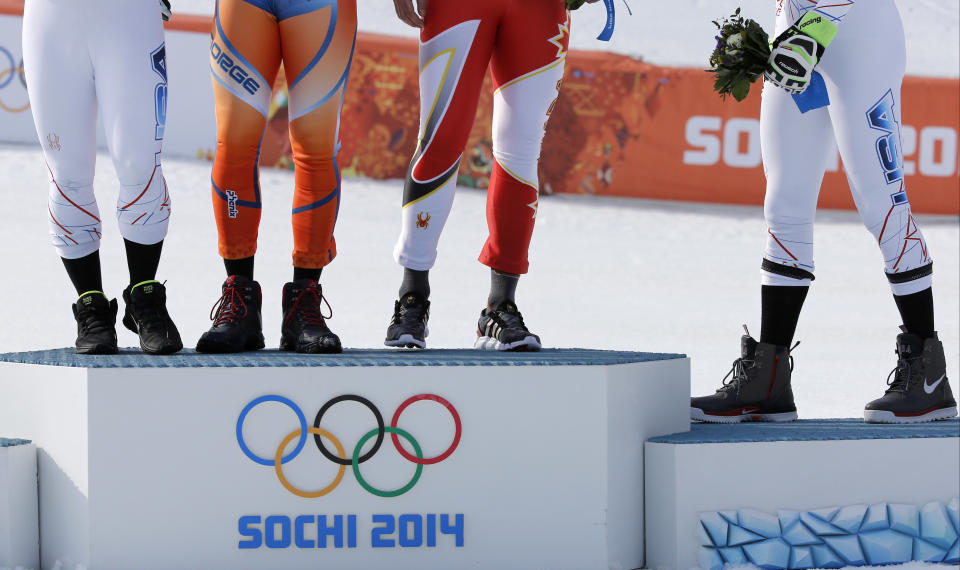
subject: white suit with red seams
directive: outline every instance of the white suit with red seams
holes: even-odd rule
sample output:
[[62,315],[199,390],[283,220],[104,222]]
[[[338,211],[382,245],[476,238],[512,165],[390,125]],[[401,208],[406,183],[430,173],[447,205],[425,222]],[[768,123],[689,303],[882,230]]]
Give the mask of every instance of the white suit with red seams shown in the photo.
[[893,0],[825,1],[779,0],[775,37],[812,10],[837,25],[837,33],[815,70],[822,76],[829,104],[803,113],[790,94],[769,82],[763,89],[761,109],[761,132],[763,163],[767,179],[765,215],[769,230],[764,257],[762,281],[763,285],[808,286],[813,278],[813,225],[820,186],[836,140],[853,197],[864,224],[876,238],[883,256],[884,268],[895,295],[907,295],[931,287],[932,262],[929,251],[911,211],[905,188],[901,134],[901,85],[905,71],[906,51],[902,21]]
[[61,257],[71,259],[83,257],[98,250],[103,227],[93,188],[97,141],[96,132],[98,108],[121,187],[116,212],[121,235],[134,243],[153,244],[165,239],[170,213],[170,199],[160,164],[160,154],[166,119],[167,75],[161,12],[156,0],[31,0],[25,4],[23,30],[24,67],[34,120],[50,175],[49,222],[51,238]]

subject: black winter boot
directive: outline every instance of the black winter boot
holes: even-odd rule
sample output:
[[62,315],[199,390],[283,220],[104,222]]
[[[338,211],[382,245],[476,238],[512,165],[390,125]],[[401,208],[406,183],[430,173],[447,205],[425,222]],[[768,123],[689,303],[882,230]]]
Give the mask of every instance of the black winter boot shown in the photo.
[[887,376],[888,387],[884,396],[867,404],[864,413],[865,421],[873,423],[912,423],[951,418],[958,415],[957,404],[953,396],[946,374],[945,357],[943,347],[935,334],[925,340],[914,334],[904,333],[897,336],[896,354],[898,358],[896,368]]
[[322,353],[339,353],[343,351],[339,337],[328,328],[325,321],[332,316],[332,309],[328,315],[322,313],[322,304],[326,304],[329,311],[330,306],[324,297],[320,286],[316,281],[309,279],[302,279],[286,284],[283,289],[282,302],[283,315],[282,334],[280,346],[281,350],[315,354]]
[[124,290],[125,313],[122,321],[125,327],[138,335],[141,348],[145,353],[153,355],[162,355],[176,353],[184,347],[176,326],[169,315],[166,306],[165,286],[154,280],[136,284]]
[[210,353],[230,353],[262,349],[265,345],[262,329],[261,311],[262,297],[260,285],[255,281],[239,275],[234,275],[227,278],[222,287],[222,295],[211,311],[212,327],[201,336],[196,348],[197,352]]
[[75,344],[77,354],[114,354],[118,353],[117,336],[115,326],[118,307],[116,299],[110,300],[100,291],[89,291],[80,296],[72,306],[73,313],[77,323],[78,334]]
[[691,398],[691,419],[700,421],[716,423],[734,423],[746,421],[772,421],[779,422],[796,420],[797,414],[790,383],[793,363],[788,347],[758,342],[746,333],[741,340],[741,357],[734,361],[731,371],[724,378],[723,385],[714,395]]

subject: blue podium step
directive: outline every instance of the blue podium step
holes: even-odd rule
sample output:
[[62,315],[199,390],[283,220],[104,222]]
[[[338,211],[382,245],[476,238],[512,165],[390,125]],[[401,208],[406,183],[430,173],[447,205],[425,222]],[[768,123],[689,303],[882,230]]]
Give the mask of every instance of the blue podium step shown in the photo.
[[311,355],[269,350],[231,354],[202,354],[190,349],[168,356],[148,356],[138,349],[126,348],[116,355],[77,355],[72,347],[58,349],[0,354],[0,362],[5,362],[83,368],[198,368],[247,367],[323,367],[386,366],[598,366],[639,363],[686,358],[685,354],[632,352],[582,349],[548,349],[537,352],[519,352],[513,353],[464,349],[415,350],[347,349],[342,354],[328,355]]
[[821,441],[844,440],[921,438],[937,438],[960,437],[960,419],[956,419],[916,424],[869,424],[860,419],[814,419],[780,423],[713,424],[693,423],[690,431],[653,438],[648,441],[655,443],[678,444],[747,443],[789,441]]

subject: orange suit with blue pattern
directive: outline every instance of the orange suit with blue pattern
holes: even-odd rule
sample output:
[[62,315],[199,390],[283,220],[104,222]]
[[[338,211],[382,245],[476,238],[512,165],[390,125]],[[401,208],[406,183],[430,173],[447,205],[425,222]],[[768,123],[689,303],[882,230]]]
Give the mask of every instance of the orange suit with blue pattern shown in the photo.
[[289,127],[295,170],[295,190],[292,211],[294,241],[293,266],[307,268],[322,268],[337,255],[333,233],[339,207],[341,182],[337,159],[340,114],[356,41],[357,16],[356,0],[218,0],[210,52],[210,61],[218,127],[217,146],[212,175],[212,195],[219,236],[219,254],[226,259],[243,259],[256,253],[261,204],[258,164],[261,145],[273,96],[272,88],[282,61],[289,92]]

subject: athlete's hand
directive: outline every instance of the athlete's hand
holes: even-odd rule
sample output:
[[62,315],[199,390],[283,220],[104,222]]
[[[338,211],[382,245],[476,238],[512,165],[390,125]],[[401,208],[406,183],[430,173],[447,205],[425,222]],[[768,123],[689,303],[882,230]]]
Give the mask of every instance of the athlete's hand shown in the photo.
[[764,75],[765,79],[793,94],[803,93],[809,85],[814,69],[821,59],[827,46],[831,43],[837,31],[836,25],[822,18],[818,13],[811,11],[780,35],[772,44],[772,50]]
[[394,0],[396,12],[400,20],[413,27],[419,28],[423,28],[425,24],[425,20],[429,2],[431,0],[416,0],[416,9],[414,9],[413,0]]
[[163,21],[169,21],[172,15],[170,1],[168,0],[160,0],[161,14]]
[[569,10],[575,10],[581,7],[584,3],[588,3],[592,4],[597,2],[601,0],[565,0],[566,8]]

